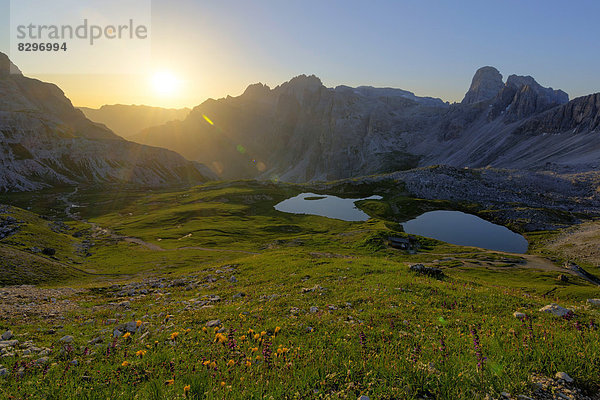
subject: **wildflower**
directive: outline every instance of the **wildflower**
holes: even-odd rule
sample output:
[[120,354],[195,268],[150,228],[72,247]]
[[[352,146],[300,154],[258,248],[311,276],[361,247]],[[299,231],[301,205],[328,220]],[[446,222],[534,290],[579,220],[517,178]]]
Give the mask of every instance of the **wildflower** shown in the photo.
[[254,333],[253,329],[249,329],[248,334],[252,335]]
[[263,350],[262,352],[264,357],[265,363],[269,366],[270,366],[271,360],[271,356],[272,352],[271,349],[271,345],[270,341],[265,341],[264,344]]
[[245,334],[244,336],[243,334],[240,338],[240,341],[244,341],[246,338]]
[[260,336],[259,334],[255,334],[254,337],[255,340],[257,340],[261,337]]
[[207,332],[207,328],[205,327],[203,327],[202,330],[203,332]]
[[136,356],[139,356],[140,358],[144,356],[146,356],[144,355],[148,352],[144,350],[140,350],[136,352]]
[[179,336],[179,332],[174,332],[170,335],[170,339],[172,340],[174,340]]
[[487,358],[483,356],[482,351],[481,353],[480,341],[479,336],[475,327],[471,327],[471,334],[473,338],[475,353],[478,362],[477,365],[478,370],[481,370],[483,367]]
[[262,331],[260,335],[262,336],[266,336],[267,334],[267,332],[266,331]]
[[136,323],[136,327],[140,327],[142,325],[142,321],[141,320],[137,320]]
[[127,361],[123,361],[122,365],[121,363],[122,367],[126,367],[131,364]]
[[227,337],[223,334],[221,333],[217,333],[215,336],[215,342],[223,343],[227,341]]
[[223,387],[227,384],[223,381],[220,383],[221,387]]
[[166,383],[164,384],[169,385],[173,385],[174,383],[174,379],[171,379],[164,382]]
[[230,367],[234,365],[235,365],[235,361],[230,359],[227,364],[228,367]]
[[186,385],[186,387],[185,385],[183,389],[184,391],[184,395],[188,395],[187,394],[191,389],[191,385]]
[[245,363],[246,368],[247,367],[250,367],[252,365],[251,360],[247,359]]
[[210,367],[212,368],[216,368],[216,363],[217,362],[213,361],[210,363]]
[[258,347],[255,347],[251,349],[252,351],[253,352],[257,352],[258,351]]
[[275,336],[276,335],[280,332],[281,328],[278,326],[277,326],[274,331]]
[[131,337],[131,334],[128,332],[124,334],[123,337],[125,339],[127,339]]

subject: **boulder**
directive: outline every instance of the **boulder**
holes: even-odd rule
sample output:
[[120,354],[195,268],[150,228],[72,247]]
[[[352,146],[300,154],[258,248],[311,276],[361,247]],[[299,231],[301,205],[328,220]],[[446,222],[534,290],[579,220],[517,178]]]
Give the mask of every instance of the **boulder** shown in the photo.
[[65,336],[64,336],[58,341],[65,343],[69,343],[73,342],[74,338],[73,336],[67,335]]
[[541,308],[539,311],[549,313],[555,316],[559,317],[563,317],[573,313],[573,311],[560,306],[558,304],[552,303]]
[[221,323],[220,319],[215,319],[217,320],[212,320],[207,322],[206,326],[210,328],[220,326],[221,324]]
[[600,299],[587,299],[587,303],[588,305],[596,307],[600,307]]
[[422,264],[414,264],[409,267],[410,271],[414,272],[421,275],[425,275],[433,277],[441,277],[444,275],[442,270],[438,268],[434,267],[429,267],[425,266]]
[[572,383],[574,381],[567,373],[563,372],[558,372],[557,374],[556,372],[555,378],[562,380],[568,383]]
[[527,315],[521,312],[515,311],[513,314],[514,317],[521,320],[526,318],[527,316]]

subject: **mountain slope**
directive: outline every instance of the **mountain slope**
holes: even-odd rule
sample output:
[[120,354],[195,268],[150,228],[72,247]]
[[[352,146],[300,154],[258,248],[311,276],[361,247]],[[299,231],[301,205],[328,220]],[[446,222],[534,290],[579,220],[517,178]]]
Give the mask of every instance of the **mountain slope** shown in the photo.
[[251,85],[241,96],[207,101],[194,109],[186,120],[148,129],[132,139],[144,143],[176,149],[189,158],[202,161],[225,178],[256,176],[277,176],[287,180],[333,179],[344,176],[367,174],[415,167],[418,163],[418,157],[408,153],[403,138],[417,134],[440,118],[449,106],[438,99],[420,98],[404,90],[363,87],[355,89],[343,86],[332,89],[324,87],[317,77],[303,75],[273,89],[261,84]]
[[139,105],[105,105],[98,109],[83,107],[79,107],[86,117],[92,121],[106,125],[111,130],[124,138],[129,139],[134,135],[145,129],[155,126],[164,124],[170,121],[185,119],[189,114],[191,110],[187,108],[179,109],[169,109]]
[[144,146],[124,140],[102,125],[91,122],[79,110],[75,109],[59,88],[54,85],[27,78],[18,73],[10,74],[12,64],[6,55],[0,53],[0,166],[0,191],[33,190],[52,186],[85,183],[125,183],[138,185],[155,186],[200,182],[215,176],[202,165],[188,161],[172,151]]
[[566,92],[544,87],[529,76],[510,75],[504,83],[501,73],[493,67],[482,67],[475,75],[462,103],[449,105],[438,99],[421,98],[400,89],[342,86],[327,89],[316,76],[299,76],[273,89],[261,84],[251,85],[241,96],[207,101],[195,108],[185,120],[147,129],[133,138],[138,142],[170,148],[189,158],[203,162],[224,178],[256,177],[296,181],[329,180],[410,169],[416,167],[443,164],[458,167],[480,167],[491,166],[505,168],[581,172],[595,169],[600,163],[599,141],[593,131],[598,124],[596,97],[570,102]]

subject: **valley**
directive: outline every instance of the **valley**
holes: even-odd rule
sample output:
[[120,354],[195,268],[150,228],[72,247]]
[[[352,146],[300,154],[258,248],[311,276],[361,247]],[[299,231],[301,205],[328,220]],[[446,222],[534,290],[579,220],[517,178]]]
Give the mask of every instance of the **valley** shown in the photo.
[[[586,299],[598,298],[599,288],[562,267],[561,252],[546,244],[570,229],[549,232],[520,230],[530,242],[529,254],[514,254],[457,246],[418,236],[419,250],[413,253],[388,247],[388,236],[405,236],[398,222],[432,209],[468,209],[483,216],[490,212],[464,202],[412,198],[398,179],[383,176],[325,184],[278,184],[252,181],[216,182],[178,191],[122,189],[109,192],[92,188],[65,189],[62,197],[56,191],[1,195],[0,202],[22,206],[3,207],[0,219],[13,218],[19,229],[0,240],[2,284],[10,286],[0,290],[4,309],[0,322],[15,335],[3,344],[2,367],[8,376],[0,387],[2,395],[53,398],[124,398],[194,398],[305,397],[354,398],[366,394],[375,398],[482,397],[503,392],[541,396],[558,391],[579,399],[588,398],[600,384],[595,373],[600,358],[598,312]],[[318,216],[277,212],[275,204],[304,192],[359,198],[375,193],[383,198],[356,202],[370,218],[364,221],[345,221]],[[537,310],[552,302],[571,309],[574,317],[560,318]],[[410,272],[409,267],[418,264],[442,270],[442,279]],[[484,369],[479,366],[472,342],[476,334],[486,360]],[[552,378],[564,370],[576,380],[574,385]],[[536,223],[554,223],[555,210],[536,211],[550,220]],[[518,311],[527,316],[522,320],[512,315]],[[509,210],[501,218],[512,218]]]
[[493,66],[478,69],[462,102],[451,104],[401,89],[339,86],[327,89],[316,75],[300,75],[274,88],[261,84],[250,85],[241,96],[207,100],[192,110],[126,106],[78,110],[57,86],[23,76],[6,56],[0,54],[0,399],[504,399],[599,399],[600,385],[600,276],[598,240],[600,210],[597,94],[570,100],[565,92],[541,86],[532,77],[512,75],[505,80]]

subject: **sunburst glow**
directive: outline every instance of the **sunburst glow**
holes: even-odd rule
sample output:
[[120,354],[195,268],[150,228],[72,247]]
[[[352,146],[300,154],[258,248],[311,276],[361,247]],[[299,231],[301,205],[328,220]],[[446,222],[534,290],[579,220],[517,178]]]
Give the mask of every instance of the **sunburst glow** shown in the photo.
[[160,95],[173,95],[177,93],[179,89],[180,85],[180,81],[175,75],[168,71],[161,71],[155,73],[152,78],[152,85],[155,92]]

